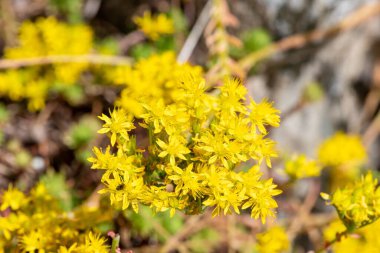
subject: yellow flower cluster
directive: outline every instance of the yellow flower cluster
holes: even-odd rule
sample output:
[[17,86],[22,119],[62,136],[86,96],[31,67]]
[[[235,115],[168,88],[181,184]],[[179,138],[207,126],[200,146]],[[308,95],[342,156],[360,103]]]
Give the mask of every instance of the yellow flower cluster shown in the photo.
[[334,190],[354,181],[360,176],[360,166],[364,164],[367,159],[367,156],[365,148],[359,136],[355,135],[349,135],[341,132],[337,132],[321,144],[318,149],[318,159],[319,163],[326,167],[330,167],[331,187]]
[[296,155],[298,156],[294,156],[285,163],[285,170],[286,174],[290,176],[293,179],[298,179],[310,177],[315,177],[319,176],[321,171],[322,167],[318,165],[316,161],[308,159],[305,155]]
[[0,217],[0,252],[38,252],[43,253],[47,252],[72,253],[109,253],[109,248],[106,244],[106,239],[91,231],[97,225],[112,218],[112,212],[106,209],[101,211],[97,209],[82,206],[71,212],[65,212],[60,208],[58,200],[51,196],[43,184],[39,184],[27,195],[11,186],[4,192],[0,198],[2,203],[0,209],[2,211],[8,210],[4,217]]
[[[40,19],[33,23],[29,21],[24,22],[21,26],[19,36],[19,46],[5,49],[4,58],[11,59],[28,58],[49,56],[76,55],[85,55],[90,53],[93,47],[93,37],[91,29],[87,26],[83,25],[69,25],[59,22],[53,17]],[[0,73],[0,96],[6,96],[13,100],[17,101],[23,99],[27,99],[29,110],[38,110],[44,107],[45,99],[48,93],[54,85],[60,84],[64,84],[68,85],[76,83],[81,73],[88,67],[88,63],[61,63],[52,65],[53,71],[47,71],[46,67],[33,67],[21,70],[13,70],[5,71]]]
[[[346,253],[369,252],[380,252],[380,241],[378,238],[378,232],[380,229],[380,222],[378,221],[356,231],[355,230],[355,234],[340,237],[340,241],[336,242],[332,245],[333,252],[338,253]],[[324,236],[326,241],[330,241],[334,240],[337,234],[344,232],[346,228],[343,223],[339,219],[330,224],[324,231]]]
[[172,34],[174,33],[174,24],[173,20],[166,15],[162,13],[159,14],[155,16],[152,16],[151,12],[145,11],[142,17],[138,17],[134,18],[134,21],[142,32],[151,39],[153,40],[157,40],[160,36],[161,35]]
[[[105,170],[102,179],[105,187],[99,193],[109,193],[112,205],[126,210],[130,205],[137,213],[139,204],[147,205],[157,212],[169,210],[172,216],[177,209],[192,214],[201,213],[205,207],[214,207],[213,215],[227,214],[250,208],[252,217],[259,218],[264,222],[267,216],[274,216],[274,209],[278,205],[272,197],[281,193],[272,182],[272,179],[260,180],[259,165],[264,161],[270,166],[270,159],[277,155],[274,149],[274,142],[266,137],[266,126],[279,126],[279,111],[273,108],[271,103],[264,101],[257,103],[251,99],[246,106],[245,102],[247,90],[237,79],[227,79],[219,88],[220,94],[216,96],[206,92],[205,80],[200,75],[184,74],[173,85],[177,85],[176,96],[172,96],[173,102],[166,105],[163,98],[147,100],[138,104],[144,109],[137,122],[133,123],[133,115],[122,108],[113,110],[109,116],[103,114],[100,118],[105,122],[99,133],[105,133],[110,137],[111,143],[104,152],[95,146],[94,151],[95,156],[89,159],[93,169]],[[256,165],[246,172],[238,170],[238,165],[250,159],[256,160]],[[148,138],[136,139],[146,131]]]
[[333,205],[336,209],[339,215],[339,216],[346,226],[348,231],[352,231],[358,228],[362,227],[375,221],[380,217],[380,190],[377,179],[374,179],[371,172],[370,172],[364,176],[353,184],[334,192],[332,196],[321,192],[321,195],[324,199],[329,200],[329,204]]
[[190,73],[196,76],[201,75],[202,71],[202,68],[198,66],[192,66],[189,64],[180,64],[176,61],[175,52],[166,52],[161,54],[155,54],[146,59],[142,59],[132,66],[120,66],[109,72],[108,77],[113,83],[124,85],[125,87],[122,92],[120,97],[116,103],[116,105],[121,107],[132,113],[137,117],[143,113],[143,108],[141,104],[151,100],[155,100],[162,98],[165,104],[172,103],[180,90],[176,84],[176,80],[184,73]]
[[277,253],[286,252],[289,248],[290,245],[288,237],[283,227],[278,226],[274,226],[267,230],[266,232],[258,234],[256,237],[257,239],[257,251],[260,253]]
[[366,151],[363,145],[359,136],[353,135],[348,135],[341,132],[338,132],[323,142],[320,146],[318,150],[318,159],[323,165],[328,166],[335,167],[349,165],[354,165],[362,163],[367,159]]

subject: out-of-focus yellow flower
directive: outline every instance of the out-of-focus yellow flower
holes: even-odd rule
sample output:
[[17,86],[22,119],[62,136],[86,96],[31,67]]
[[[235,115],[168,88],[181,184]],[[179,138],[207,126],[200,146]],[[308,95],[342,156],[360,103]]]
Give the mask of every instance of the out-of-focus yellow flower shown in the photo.
[[289,249],[289,245],[290,245],[288,237],[283,227],[276,226],[271,228],[265,232],[261,233],[256,236],[257,240],[257,249],[259,253],[278,253],[285,252]]
[[[6,48],[5,53],[5,58],[12,59],[36,57],[55,55],[84,55],[89,54],[93,46],[93,37],[91,29],[87,26],[83,25],[69,25],[59,22],[53,17],[49,17],[47,18],[38,20],[34,23],[28,21],[22,24],[19,37],[20,41],[19,46],[12,48]],[[62,64],[54,64],[55,74],[58,80],[67,84],[73,84],[78,78],[80,74],[89,65],[86,63],[60,63]]]
[[315,177],[319,176],[322,168],[318,165],[316,161],[308,159],[305,155],[297,155],[288,160],[285,164],[285,171],[290,177],[294,179],[298,179],[310,177]]
[[1,205],[0,210],[4,210],[8,208],[9,207],[13,210],[17,210],[26,204],[27,204],[28,200],[24,193],[15,188],[11,185],[9,185],[8,190],[5,191],[2,196],[1,199],[2,204]]
[[[152,107],[157,107],[157,110],[162,110],[162,106],[157,106],[158,100],[163,100],[164,105],[169,104],[180,97],[184,96],[183,89],[178,85],[180,79],[186,79],[185,76],[201,76],[203,69],[199,66],[192,66],[187,63],[181,64],[176,61],[175,53],[170,51],[160,54],[154,54],[148,58],[139,60],[133,67],[129,66],[120,66],[107,73],[107,78],[113,83],[125,86],[121,93],[120,97],[115,104],[130,112],[136,117],[140,118],[144,113],[144,109],[142,104]],[[195,102],[201,98],[193,96]],[[186,100],[190,103],[192,100]],[[188,96],[192,93],[189,92]],[[185,84],[190,82],[184,82]]]
[[360,228],[377,220],[380,216],[380,190],[377,179],[374,179],[371,172],[370,172],[364,176],[353,184],[337,190],[331,196],[322,192],[321,195],[324,199],[329,200],[329,204],[333,205],[336,209],[339,216],[346,226],[349,231],[352,231],[358,228]]
[[160,35],[173,34],[174,32],[174,25],[173,20],[166,15],[162,13],[158,14],[159,15],[153,16],[149,11],[145,11],[142,17],[138,17],[134,18],[134,22],[138,25],[139,29],[143,31],[146,36],[153,40],[157,40],[158,39]]
[[[28,195],[24,195],[18,190],[11,188],[0,197],[3,201],[5,198],[4,207],[11,204],[9,212],[3,213],[7,216],[0,217],[0,245],[8,252],[58,252],[63,253],[92,252],[109,252],[104,250],[106,239],[97,235],[92,234],[92,230],[100,223],[112,218],[113,213],[106,205],[99,208],[88,208],[85,206],[79,206],[69,212],[63,211],[59,204],[59,200],[52,196],[42,183],[38,183],[36,187],[32,189]],[[28,204],[20,204],[21,199],[29,199]],[[9,202],[9,197],[13,197],[15,202]]]
[[337,235],[342,233],[346,231],[346,226],[343,224],[341,220],[337,219],[330,223],[328,227],[324,229],[323,233],[324,239],[328,242],[333,241],[335,238],[336,240]]
[[[58,21],[55,17],[39,18],[36,22],[27,21],[22,24],[19,33],[19,42],[17,46],[13,47],[5,48],[3,56],[7,59],[20,59],[42,57],[57,57],[71,55],[78,56],[90,54],[93,48],[93,37],[92,30],[87,25],[69,25]],[[62,85],[72,85],[76,84],[81,74],[88,69],[89,64],[85,62],[74,62],[72,63],[57,63],[47,67],[33,66],[34,67],[18,70],[8,70],[0,73],[0,96],[6,96],[15,101],[26,99],[28,103],[28,110],[33,111],[42,109],[45,105],[45,101],[48,94],[57,84]]]
[[[345,236],[341,236],[339,241],[335,242],[332,246],[333,252],[338,253],[346,253],[369,252],[380,252],[380,241],[378,238],[378,232],[380,229],[380,222],[378,221],[374,223],[362,228],[358,230],[353,234],[349,234]],[[331,241],[335,239],[338,234],[344,232],[346,228],[341,220],[336,220],[329,225],[324,231],[324,236],[326,241]]]
[[[4,235],[4,236],[6,240],[10,240],[11,238],[11,233],[16,230],[19,226],[19,225],[17,222],[18,217],[16,215],[12,214],[11,214],[7,217],[0,217],[0,235]],[[1,239],[0,241],[1,243]]]
[[366,150],[363,145],[359,136],[353,135],[348,135],[342,132],[338,132],[326,140],[319,146],[318,153],[318,159],[320,163],[326,166],[336,167],[341,166],[350,166],[359,164],[364,162],[367,158]]
[[367,158],[366,150],[361,141],[360,137],[356,135],[350,135],[340,132],[338,132],[326,140],[318,147],[318,162],[323,166],[330,167],[330,186],[332,190],[342,187],[356,180],[356,179],[360,174],[360,166],[366,162]]

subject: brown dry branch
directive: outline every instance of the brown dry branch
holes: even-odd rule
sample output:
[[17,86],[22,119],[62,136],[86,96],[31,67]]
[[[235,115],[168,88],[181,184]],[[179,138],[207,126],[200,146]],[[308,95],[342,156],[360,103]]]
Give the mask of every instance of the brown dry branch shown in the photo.
[[248,70],[253,67],[256,63],[277,53],[283,52],[288,50],[302,47],[311,43],[321,41],[326,39],[337,35],[343,32],[351,29],[359,25],[380,14],[380,2],[377,3],[365,5],[351,14],[335,25],[329,28],[325,29],[319,29],[306,33],[293,35],[285,38],[258,51],[250,54],[239,61],[240,66],[244,69]]
[[[380,56],[376,60],[375,65],[373,71],[372,86],[366,98],[362,112],[361,117],[361,126],[365,122],[375,113],[378,106],[380,102]],[[363,141],[365,145],[368,149],[376,139],[380,133],[380,112],[372,119],[372,121],[366,130],[363,134]]]
[[288,229],[288,236],[293,240],[296,236],[305,226],[307,220],[309,219],[310,213],[315,204],[319,197],[320,189],[320,183],[321,185],[320,179],[313,179],[313,180],[307,195],[303,203],[299,208],[297,213],[294,218],[291,222]]
[[229,11],[227,0],[212,0],[213,4],[211,10],[210,20],[204,32],[205,40],[210,52],[211,56],[215,62],[206,75],[206,79],[212,83],[214,83],[226,76],[233,74],[238,76],[243,79],[245,77],[245,73],[235,61],[229,57],[229,51],[230,45],[239,46],[241,43],[239,39],[229,34],[227,30],[228,27],[235,27],[239,25],[238,19]]
[[1,19],[2,28],[1,29],[7,46],[12,46],[16,44],[17,32],[17,23],[14,8],[13,10],[13,5],[11,0],[0,0],[0,13],[2,18]]
[[183,246],[182,241],[183,240],[190,235],[202,229],[207,225],[210,214],[211,213],[207,212],[205,214],[199,215],[190,216],[186,221],[182,229],[168,240],[163,246],[160,251],[161,252],[163,253],[170,252],[175,249],[179,249],[179,251],[181,247],[183,251],[184,244]]
[[366,147],[369,148],[379,135],[380,133],[380,111],[374,118],[373,120],[362,136],[363,142]]
[[44,65],[54,64],[61,63],[86,63],[106,65],[128,65],[132,62],[131,58],[122,56],[114,56],[104,55],[91,54],[87,55],[54,55],[39,57],[20,59],[4,59],[0,60],[0,69],[12,69],[31,66]]
[[178,62],[182,63],[187,61],[190,57],[202,34],[202,33],[206,26],[210,18],[210,12],[212,5],[212,0],[209,0],[203,8],[197,20],[185,42],[177,58]]
[[134,31],[124,36],[119,42],[119,47],[121,52],[124,53],[128,52],[129,49],[135,45],[136,45],[142,42],[146,39],[146,37],[143,32],[142,32],[138,30],[136,31]]
[[372,83],[371,88],[367,96],[366,97],[364,104],[363,109],[360,116],[360,126],[362,125],[373,116],[380,102],[380,54],[376,59],[373,69],[372,74]]

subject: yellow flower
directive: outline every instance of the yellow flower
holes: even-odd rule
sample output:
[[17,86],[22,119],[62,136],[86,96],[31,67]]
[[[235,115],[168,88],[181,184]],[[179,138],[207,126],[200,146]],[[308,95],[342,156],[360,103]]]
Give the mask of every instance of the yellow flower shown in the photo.
[[285,162],[285,171],[291,178],[298,179],[309,177],[314,177],[319,176],[322,168],[313,160],[309,160],[305,155],[298,155]]
[[[70,25],[60,22],[55,17],[39,18],[34,22],[26,21],[21,25],[18,38],[18,45],[14,47],[5,48],[3,56],[7,59],[20,59],[53,56],[74,55],[78,56],[91,54],[93,46],[93,35],[90,27],[83,25]],[[17,101],[21,99],[26,99],[28,104],[28,109],[31,111],[41,110],[45,105],[45,101],[49,92],[58,86],[57,84],[70,85],[76,84],[80,76],[88,67],[89,63],[58,63],[47,66],[36,66],[29,68],[18,70],[8,70],[0,74],[0,96],[7,96],[11,99]]]
[[16,215],[12,214],[11,214],[7,217],[0,217],[0,234],[2,233],[4,236],[6,240],[10,240],[12,232],[19,228],[19,224],[17,224],[17,222],[18,217]]
[[101,114],[103,115],[98,117],[106,123],[102,125],[104,126],[97,132],[102,134],[106,133],[110,133],[111,135],[111,145],[114,146],[116,142],[117,138],[118,134],[119,135],[126,140],[129,140],[129,137],[128,132],[135,128],[133,124],[133,118],[127,113],[122,109],[117,109],[112,111],[110,117],[109,117],[104,114]]
[[288,237],[283,227],[276,226],[271,228],[265,232],[261,233],[256,236],[257,240],[257,249],[259,253],[277,253],[286,252],[289,248],[290,245]]
[[371,172],[368,172],[367,174],[353,184],[337,190],[331,196],[322,192],[321,195],[324,199],[329,200],[329,204],[335,207],[341,219],[344,223],[349,231],[362,227],[375,221],[380,217],[380,190],[377,179],[374,179]]
[[169,179],[173,180],[176,185],[175,192],[177,193],[181,192],[181,194],[185,195],[189,193],[191,194],[194,199],[201,197],[202,193],[201,176],[193,171],[193,163],[192,163],[184,170],[183,170],[175,166],[173,166],[173,171],[174,169],[175,174],[168,177]]
[[[115,104],[132,113],[135,117],[140,118],[144,114],[143,105],[148,105],[154,112],[156,105],[161,110],[164,105],[170,104],[175,100],[185,99],[184,94],[184,89],[188,90],[189,87],[194,87],[193,81],[188,81],[188,78],[183,78],[189,75],[194,77],[193,80],[203,80],[202,75],[202,68],[199,66],[192,66],[187,63],[181,64],[177,62],[175,52],[170,51],[160,54],[155,54],[145,59],[141,59],[132,66],[125,66],[117,67],[114,71],[110,71],[107,76],[111,82],[126,86],[121,93],[120,99],[119,97]],[[203,98],[201,97],[195,97],[191,98],[186,95],[186,100],[189,104]],[[163,103],[162,107],[157,105],[160,99]],[[207,102],[207,100],[202,100],[202,103]],[[181,81],[185,82],[181,86]],[[200,95],[199,91],[196,95]]]
[[[95,243],[99,236],[92,236],[87,244],[90,251],[87,251],[85,240],[85,231],[96,226],[105,220],[112,218],[113,214],[110,209],[103,205],[98,208],[89,208],[86,206],[79,206],[70,212],[66,212],[62,210],[59,204],[59,200],[51,195],[45,185],[40,182],[32,189],[28,195],[23,197],[29,200],[27,204],[20,205],[18,208],[7,211],[5,217],[0,217],[0,243],[1,247],[5,243],[5,250],[13,252],[58,252],[62,253],[75,252],[106,252]],[[18,193],[15,198],[16,202],[20,194]],[[10,187],[11,191],[16,191]]]
[[60,246],[59,251],[58,249],[58,253],[74,253],[77,249],[77,244],[75,243],[68,248],[64,246]]
[[17,210],[19,209],[26,204],[27,204],[28,200],[24,193],[15,188],[11,185],[9,185],[8,190],[5,191],[1,197],[2,203],[0,207],[0,210],[4,210],[8,208],[9,207],[13,210]]
[[26,252],[39,252],[44,253],[46,252],[47,244],[48,244],[47,239],[48,238],[42,231],[38,230],[34,230],[29,232],[31,233],[27,234],[26,234],[21,237],[21,246],[24,250]]
[[[378,239],[378,232],[380,228],[380,222],[378,221],[374,223],[355,231],[355,234],[349,234],[345,236],[340,237],[340,241],[333,243],[332,248],[333,252],[340,253],[346,253],[369,252],[380,252],[380,242]],[[330,241],[334,240],[338,233],[342,233],[345,229],[345,225],[340,220],[336,220],[329,225],[324,231],[324,236],[326,241]]]
[[243,191],[235,190],[226,188],[223,192],[216,192],[212,195],[206,200],[202,203],[206,206],[215,206],[214,211],[213,209],[212,215],[213,217],[222,213],[225,215],[227,214],[231,214],[231,208],[235,213],[240,214],[239,206],[240,207],[242,202],[246,197]]
[[222,113],[226,113],[228,118],[230,114],[231,115],[236,115],[236,113],[246,113],[247,109],[244,104],[241,103],[241,101],[245,100],[245,96],[248,90],[244,87],[239,79],[229,78],[224,79],[224,85],[219,88],[221,92],[219,97],[220,101],[220,106]]
[[363,163],[367,158],[366,151],[359,136],[353,135],[348,135],[342,132],[338,132],[326,140],[319,146],[318,151],[318,159],[323,165],[328,166],[336,167],[341,166],[354,166]]
[[88,253],[108,253],[109,251],[109,246],[106,245],[106,240],[105,238],[98,234],[94,234],[90,231],[86,236],[85,241],[85,245],[80,248],[82,248],[81,252]]
[[[226,79],[224,84],[220,87],[221,94],[216,96],[207,92],[207,85],[201,75],[188,70],[175,78],[168,77],[166,71],[181,68],[164,62],[173,60],[171,54],[142,61],[132,68],[130,78],[147,81],[143,86],[147,90],[138,90],[143,95],[133,98],[144,113],[136,115],[142,129],[137,129],[136,133],[146,132],[147,138],[143,140],[137,140],[141,135],[130,134],[131,127],[120,127],[123,122],[129,122],[125,112],[116,117],[120,113],[117,109],[111,112],[111,116],[102,115],[101,117],[106,123],[99,132],[110,133],[111,143],[119,143],[112,152],[109,146],[104,154],[99,148],[94,148],[94,156],[88,160],[93,163],[92,168],[105,170],[101,180],[106,187],[99,192],[109,194],[111,202],[116,208],[126,209],[130,206],[137,212],[139,204],[147,205],[156,212],[170,211],[171,216],[178,210],[193,214],[200,213],[206,207],[213,207],[212,215],[240,213],[242,209],[250,208],[251,216],[264,222],[267,216],[274,216],[277,204],[273,197],[281,193],[271,179],[262,180],[258,167],[264,159],[269,167],[273,156],[277,155],[274,147],[275,143],[262,132],[256,130],[267,125],[276,126],[279,121],[278,111],[269,105],[257,105],[251,114],[245,104],[246,89],[237,79]],[[233,170],[251,157],[256,165],[247,172],[237,172]],[[155,70],[152,73],[142,69],[136,70],[142,66]],[[126,138],[117,138],[121,135],[120,130],[125,131]],[[175,89],[167,98],[165,90]],[[262,116],[251,119],[253,114]],[[135,83],[135,87],[140,87],[140,83]],[[177,80],[176,86],[171,82]],[[111,129],[114,121],[116,127]],[[137,143],[143,147],[136,148]],[[157,69],[159,65],[162,75]]]
[[161,13],[155,16],[152,16],[151,12],[145,11],[142,17],[138,17],[134,18],[134,22],[138,25],[139,29],[143,31],[145,35],[147,35],[150,39],[154,40],[158,39],[160,35],[171,34],[175,33],[174,32],[174,25],[173,20],[169,18],[164,14]]
[[265,100],[264,100],[259,103],[257,103],[251,99],[249,106],[248,104],[248,108],[250,111],[249,118],[251,119],[252,123],[261,133],[266,134],[267,132],[265,126],[269,125],[270,126],[274,127],[278,127],[280,122],[280,117],[279,115],[280,111],[274,108],[273,109],[272,103],[270,103]]
[[221,133],[214,134],[207,131],[199,138],[194,139],[197,143],[196,149],[203,151],[204,155],[208,157],[208,164],[222,164],[224,167],[229,168],[228,160],[229,161],[236,163],[236,161],[233,161],[231,152],[229,150],[229,138]]
[[250,207],[251,209],[251,217],[257,219],[261,217],[262,224],[264,223],[267,216],[271,217],[275,217],[275,212],[272,210],[278,206],[276,202],[272,197],[278,195],[283,191],[276,189],[277,185],[273,184],[273,179],[269,179],[263,182],[259,180],[253,189],[248,189],[248,200],[242,205],[242,209],[246,209]]
[[168,143],[166,143],[159,139],[156,140],[157,144],[161,149],[162,150],[159,154],[158,156],[163,158],[167,156],[169,156],[169,160],[171,165],[175,165],[175,157],[177,157],[183,160],[187,160],[185,156],[183,156],[191,152],[190,151],[185,145],[186,144],[184,139],[180,136],[169,136],[169,140]]
[[336,238],[337,234],[340,234],[346,231],[346,227],[342,222],[342,221],[338,219],[329,224],[329,225],[323,232],[324,239],[327,241],[332,241]]
[[45,80],[41,79],[37,80],[35,80],[28,83],[25,90],[25,97],[29,100],[28,103],[28,109],[31,111],[36,111],[42,109],[45,105],[45,99],[47,95],[49,86]]

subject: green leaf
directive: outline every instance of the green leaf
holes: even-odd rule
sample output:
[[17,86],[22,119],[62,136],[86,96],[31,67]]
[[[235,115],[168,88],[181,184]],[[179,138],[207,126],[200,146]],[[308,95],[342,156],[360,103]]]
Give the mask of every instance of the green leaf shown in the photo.
[[47,173],[40,178],[40,182],[44,185],[49,193],[58,200],[61,207],[63,211],[69,211],[73,210],[74,206],[74,201],[73,194],[71,190],[68,186],[66,182],[64,174],[55,172],[51,170],[50,169]]
[[146,58],[152,55],[154,52],[155,51],[153,47],[148,43],[142,43],[136,45],[131,48],[131,56],[135,59],[137,60]]
[[6,122],[9,118],[9,113],[5,105],[1,103],[0,104],[0,123]]
[[77,149],[83,147],[87,145],[96,137],[97,131],[100,127],[101,127],[99,122],[96,118],[89,115],[85,115],[80,119],[78,123],[73,124],[69,129],[64,135],[64,141],[66,145],[73,149]]
[[241,37],[242,43],[243,41],[243,45],[241,48],[233,47],[231,48],[230,52],[231,56],[238,58],[240,58],[249,53],[255,52],[260,50],[268,46],[272,43],[272,39],[270,35],[265,29],[260,28],[256,28],[251,30],[250,30],[243,33]]
[[58,12],[65,15],[70,23],[78,23],[82,22],[82,16],[81,12],[82,0],[50,0],[50,3],[53,8]]

